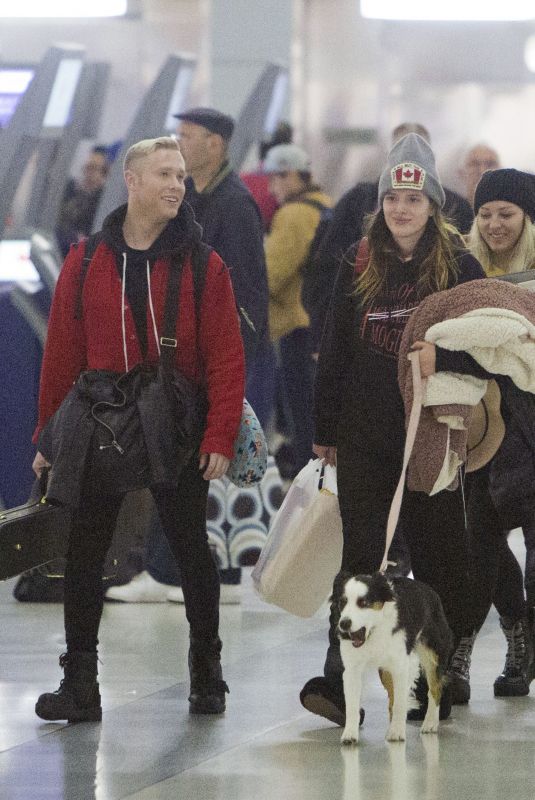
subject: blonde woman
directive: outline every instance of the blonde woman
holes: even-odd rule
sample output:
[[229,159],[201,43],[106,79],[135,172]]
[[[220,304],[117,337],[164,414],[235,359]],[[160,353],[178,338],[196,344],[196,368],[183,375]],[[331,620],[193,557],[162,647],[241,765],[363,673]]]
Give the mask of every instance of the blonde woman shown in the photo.
[[500,169],[486,172],[482,177],[476,188],[474,203],[475,219],[468,239],[470,251],[481,263],[488,277],[495,277],[510,273],[525,271],[535,267],[535,226],[532,222],[535,218],[535,176],[515,169]]
[[[532,644],[526,637],[526,613],[532,622],[535,608],[535,489],[533,485],[533,447],[519,428],[515,436],[505,440],[493,464],[471,477],[471,505],[475,509],[470,526],[475,557],[487,579],[488,600],[493,602],[500,616],[500,624],[507,640],[508,648],[504,669],[493,685],[495,696],[516,696],[528,694],[534,667],[525,669],[532,656]],[[470,252],[481,262],[489,278],[535,269],[535,176],[515,169],[498,169],[484,173],[476,188],[474,200],[475,219],[468,240]],[[532,395],[517,391],[509,384],[502,385],[502,412],[509,432],[516,416],[521,416],[527,429],[534,424],[535,402]],[[526,548],[526,560],[524,577],[527,599],[527,612],[521,568],[507,543],[506,530],[522,526]],[[473,641],[466,640],[455,655],[454,660],[459,672],[467,678]],[[499,498],[508,496],[507,507],[501,505]]]

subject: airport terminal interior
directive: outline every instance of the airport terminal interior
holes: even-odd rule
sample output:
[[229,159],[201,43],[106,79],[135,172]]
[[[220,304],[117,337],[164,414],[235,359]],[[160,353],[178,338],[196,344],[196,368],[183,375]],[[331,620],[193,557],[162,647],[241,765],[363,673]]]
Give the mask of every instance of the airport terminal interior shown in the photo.
[[[240,173],[258,169],[259,149],[283,121],[292,125],[294,141],[309,153],[314,179],[336,201],[357,182],[377,180],[395,126],[411,120],[428,128],[443,185],[466,196],[462,165],[468,149],[479,143],[492,148],[502,166],[535,173],[535,2],[479,2],[391,0],[77,0],[0,1],[0,512],[26,504],[35,481],[32,469],[40,371],[51,302],[64,255],[60,234],[63,196],[85,171],[95,146],[103,148],[110,163],[106,183],[98,189],[87,234],[98,229],[107,215],[126,200],[122,163],[127,149],[138,140],[176,134],[176,114],[190,107],[209,106],[232,116],[236,123],[229,149],[230,164]],[[99,637],[99,676],[103,713],[102,722],[45,722],[33,713],[37,696],[58,686],[58,658],[66,649],[61,602],[20,602],[14,597],[17,575],[0,582],[0,797],[6,800],[437,800],[535,799],[535,681],[527,697],[495,698],[492,684],[503,668],[506,644],[494,606],[477,638],[472,659],[470,703],[456,706],[437,734],[420,735],[418,723],[408,722],[406,742],[387,743],[388,698],[376,674],[369,674],[363,694],[364,719],[358,747],[341,747],[339,727],[306,711],[298,701],[302,685],[323,670],[329,617],[328,599],[312,617],[298,617],[264,601],[254,589],[251,570],[268,534],[269,524],[255,512],[254,519],[243,518],[227,568],[242,568],[241,602],[221,605],[222,666],[230,690],[224,715],[189,715],[188,626],[183,606],[174,602],[106,602]],[[509,544],[524,569],[525,541],[519,529],[512,531]]]

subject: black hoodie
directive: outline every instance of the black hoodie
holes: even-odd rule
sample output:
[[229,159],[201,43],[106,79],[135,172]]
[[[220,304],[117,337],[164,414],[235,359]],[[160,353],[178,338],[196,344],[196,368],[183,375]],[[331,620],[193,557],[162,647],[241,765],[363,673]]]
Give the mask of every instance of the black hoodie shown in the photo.
[[168,258],[180,263],[186,254],[190,253],[194,246],[201,241],[202,229],[196,221],[192,208],[187,202],[183,201],[176,217],[171,219],[160,235],[147,250],[137,250],[129,247],[124,240],[123,227],[127,209],[126,204],[116,209],[105,218],[102,229],[103,239],[116,255],[116,263],[121,280],[123,273],[123,254],[126,254],[127,262],[125,292],[131,308],[142,353],[145,357],[147,350],[147,302],[148,298],[147,261],[151,271],[158,258]]
[[[315,444],[334,445],[338,447],[338,481],[341,506],[350,507],[356,476],[378,464],[390,464],[396,472],[401,460],[405,436],[405,414],[397,376],[397,364],[400,342],[407,321],[420,300],[417,290],[419,260],[418,253],[407,263],[393,257],[388,269],[388,280],[382,292],[369,304],[362,306],[360,299],[355,293],[355,276],[354,259],[348,258],[343,261],[337,281],[321,347],[315,386]],[[457,259],[458,273],[454,284],[485,277],[482,267],[476,259],[466,252],[460,251]]]

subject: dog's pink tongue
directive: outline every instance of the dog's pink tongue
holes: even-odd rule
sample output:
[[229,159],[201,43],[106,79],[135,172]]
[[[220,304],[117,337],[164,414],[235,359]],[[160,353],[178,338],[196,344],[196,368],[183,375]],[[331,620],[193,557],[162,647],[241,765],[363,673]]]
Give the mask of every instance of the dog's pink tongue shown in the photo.
[[366,629],[365,627],[361,627],[359,630],[350,634],[353,646],[357,648],[363,645],[365,641]]

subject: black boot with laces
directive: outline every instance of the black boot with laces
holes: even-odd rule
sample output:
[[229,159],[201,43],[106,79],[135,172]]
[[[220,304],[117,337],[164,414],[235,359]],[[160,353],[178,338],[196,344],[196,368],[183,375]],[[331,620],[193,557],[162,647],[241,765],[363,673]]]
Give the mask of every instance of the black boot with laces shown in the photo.
[[223,679],[220,658],[222,646],[221,640],[217,638],[210,641],[204,641],[191,638],[188,660],[190,675],[190,692],[189,699],[191,714],[222,714],[226,709],[225,694],[229,692],[229,688]]
[[508,645],[504,669],[494,682],[494,696],[499,697],[524,696],[529,694],[530,683],[533,678],[534,656],[533,645],[527,619],[514,621],[505,617],[500,617],[500,624]]
[[64,671],[65,677],[61,680],[59,688],[55,692],[42,694],[38,699],[35,708],[36,715],[47,721],[67,720],[68,723],[86,721],[100,721],[102,717],[101,699],[97,679],[97,652],[68,652],[61,655],[59,661],[60,666]]
[[477,634],[475,633],[470,636],[462,637],[452,657],[448,673],[451,695],[451,702],[455,705],[460,705],[468,703],[470,699],[470,672],[471,660],[473,648]]

